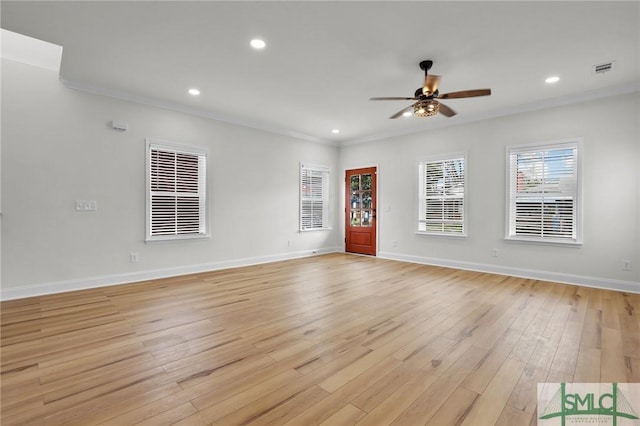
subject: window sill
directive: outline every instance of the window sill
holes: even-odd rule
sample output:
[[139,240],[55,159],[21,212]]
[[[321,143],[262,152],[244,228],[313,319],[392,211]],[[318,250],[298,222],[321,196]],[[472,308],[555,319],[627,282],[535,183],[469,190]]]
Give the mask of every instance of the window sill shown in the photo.
[[464,238],[468,238],[468,234],[464,233],[463,234],[445,233],[428,232],[424,231],[415,231],[416,236],[417,235],[431,236],[440,237],[445,237]]
[[303,229],[299,229],[299,232],[303,233],[317,231],[329,231],[333,229],[329,227],[326,228],[315,228]]
[[537,239],[518,237],[505,237],[505,241],[509,242],[526,244],[541,245],[555,246],[574,247],[578,248],[582,246],[582,242],[574,240],[550,239]]
[[173,242],[182,242],[196,240],[200,240],[209,239],[211,235],[207,234],[205,235],[194,235],[172,236],[158,236],[150,238],[148,236],[145,240],[145,244],[151,244]]

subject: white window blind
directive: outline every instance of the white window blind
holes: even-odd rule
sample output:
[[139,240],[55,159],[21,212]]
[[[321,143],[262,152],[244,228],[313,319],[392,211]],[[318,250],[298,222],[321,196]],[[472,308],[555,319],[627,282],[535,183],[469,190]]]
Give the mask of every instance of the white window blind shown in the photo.
[[148,164],[147,241],[196,238],[207,237],[206,195],[206,168],[207,156],[206,151],[198,148],[186,147],[158,141],[148,140],[147,145]]
[[509,186],[508,215],[509,221],[507,238],[524,240],[575,243],[581,243],[579,216],[579,186],[578,142],[518,148],[510,148],[508,156]]
[[465,156],[457,156],[443,157],[418,163],[418,232],[423,233],[453,235],[465,235]]
[[329,229],[329,170],[327,167],[302,164],[300,166],[300,231],[324,229]]

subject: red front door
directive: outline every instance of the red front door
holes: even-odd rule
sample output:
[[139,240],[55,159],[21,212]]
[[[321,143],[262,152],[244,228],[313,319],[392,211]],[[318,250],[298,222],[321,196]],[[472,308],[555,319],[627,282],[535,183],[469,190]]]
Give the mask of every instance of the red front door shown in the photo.
[[345,211],[345,240],[346,244],[345,251],[355,253],[371,255],[376,255],[376,167],[346,170],[345,203],[346,208]]

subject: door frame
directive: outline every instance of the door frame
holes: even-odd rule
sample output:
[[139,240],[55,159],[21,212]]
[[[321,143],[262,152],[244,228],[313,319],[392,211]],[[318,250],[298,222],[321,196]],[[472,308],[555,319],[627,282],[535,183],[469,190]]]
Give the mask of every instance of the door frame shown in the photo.
[[380,191],[380,179],[381,173],[379,163],[373,164],[365,164],[351,165],[343,167],[342,172],[341,184],[342,186],[341,202],[342,218],[341,224],[342,230],[342,248],[343,252],[351,254],[358,255],[358,253],[346,252],[346,230],[347,232],[346,223],[347,223],[346,198],[347,185],[345,180],[347,171],[350,170],[375,167],[376,171],[376,189],[375,193],[376,201],[376,212],[375,231],[376,235],[375,250],[375,255],[377,258],[379,251],[379,243],[380,245],[379,231],[380,213],[382,210],[380,206],[380,199],[379,195]]

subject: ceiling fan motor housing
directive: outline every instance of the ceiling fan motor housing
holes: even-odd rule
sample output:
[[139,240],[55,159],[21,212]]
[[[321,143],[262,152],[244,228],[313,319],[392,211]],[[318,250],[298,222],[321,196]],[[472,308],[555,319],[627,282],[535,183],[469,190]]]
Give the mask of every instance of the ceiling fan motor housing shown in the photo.
[[432,66],[433,65],[433,61],[431,60],[425,60],[421,62],[420,61],[419,67],[420,65],[420,69],[424,70],[425,72],[429,70]]

